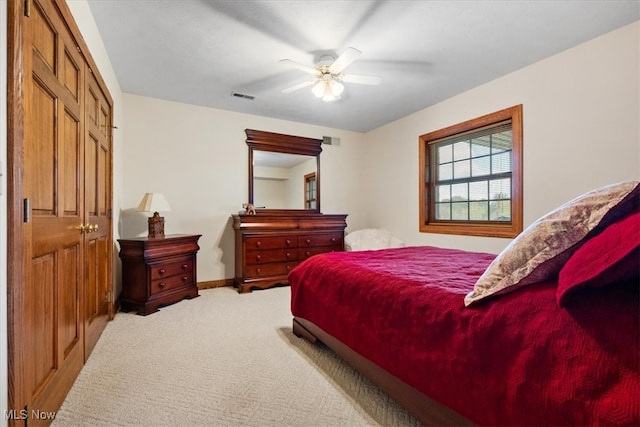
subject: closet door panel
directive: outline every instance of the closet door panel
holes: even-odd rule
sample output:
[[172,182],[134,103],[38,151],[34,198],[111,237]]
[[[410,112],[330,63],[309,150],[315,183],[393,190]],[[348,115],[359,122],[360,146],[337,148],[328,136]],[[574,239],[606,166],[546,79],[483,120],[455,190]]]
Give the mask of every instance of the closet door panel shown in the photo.
[[63,216],[71,216],[80,219],[82,215],[81,208],[81,182],[78,180],[81,175],[81,163],[82,147],[80,143],[80,126],[79,119],[73,116],[71,112],[65,109],[63,121],[63,135],[59,171],[61,188],[60,186]]
[[[23,197],[25,201],[25,221],[22,228],[25,242],[23,298],[25,341],[22,345],[25,382],[26,386],[22,392],[30,417],[33,410],[47,412],[56,411],[81,368],[84,360],[83,332],[80,314],[83,273],[84,234],[81,229],[84,208],[79,194],[83,193],[83,146],[80,142],[83,129],[78,82],[82,81],[82,71],[76,66],[83,61],[55,5],[49,1],[34,1],[31,10],[31,17],[25,20],[24,96],[25,100],[24,131]],[[29,420],[29,424],[39,424],[38,420]]]
[[63,62],[62,64],[63,68],[61,73],[62,79],[61,79],[64,85],[69,91],[70,95],[75,99],[77,103],[80,103],[80,81],[81,65],[76,62],[75,55],[66,48],[64,50]]
[[90,228],[86,236],[87,251],[85,252],[86,258],[85,309],[85,354],[88,356],[97,341],[109,318],[111,302],[111,273],[112,253],[110,249],[111,235],[111,187],[111,125],[110,108],[91,70],[87,70],[85,94],[85,173],[84,177],[85,199],[85,214]]
[[40,390],[46,387],[57,368],[56,358],[54,311],[54,302],[56,254],[52,253],[46,253],[33,258],[32,267],[33,286],[29,288],[29,305],[27,313],[27,329],[29,333],[26,338],[30,348],[39,349],[38,354],[33,356],[30,361],[30,365],[27,370],[29,391],[32,395],[37,396]]
[[26,141],[25,154],[25,159],[27,170],[38,170],[37,174],[26,177],[30,184],[30,203],[31,211],[34,216],[55,217],[57,207],[55,203],[56,195],[56,168],[55,157],[57,149],[56,126],[56,108],[57,100],[53,92],[34,76],[31,103],[31,117],[33,124],[30,129],[31,137]]
[[27,410],[29,420],[9,420],[9,425],[47,425],[51,420],[33,419],[33,414],[53,413],[58,410],[111,314],[112,263],[111,202],[111,147],[112,101],[89,53],[65,0],[28,0],[7,2],[9,24],[7,57],[11,79],[8,85],[9,135],[8,152],[12,170],[8,180],[10,206],[8,282],[9,384],[8,396],[10,409],[17,411]]
[[79,320],[80,308],[80,284],[79,279],[82,273],[81,260],[80,245],[74,245],[65,248],[63,252],[63,263],[69,267],[64,270],[62,280],[69,285],[60,288],[60,292],[57,299],[57,305],[59,313],[59,323],[58,327],[60,344],[60,348],[65,359],[78,345],[82,337],[80,329],[81,324]]

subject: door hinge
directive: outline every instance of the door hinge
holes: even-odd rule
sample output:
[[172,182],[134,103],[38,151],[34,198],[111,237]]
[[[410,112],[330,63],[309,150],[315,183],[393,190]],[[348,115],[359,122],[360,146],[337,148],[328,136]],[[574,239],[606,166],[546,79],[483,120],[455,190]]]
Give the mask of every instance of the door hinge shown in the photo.
[[31,0],[24,0],[24,14],[26,17],[30,17],[31,13]]
[[23,222],[27,223],[30,222],[30,217],[31,213],[30,208],[30,202],[29,198],[25,198],[24,200],[23,198]]

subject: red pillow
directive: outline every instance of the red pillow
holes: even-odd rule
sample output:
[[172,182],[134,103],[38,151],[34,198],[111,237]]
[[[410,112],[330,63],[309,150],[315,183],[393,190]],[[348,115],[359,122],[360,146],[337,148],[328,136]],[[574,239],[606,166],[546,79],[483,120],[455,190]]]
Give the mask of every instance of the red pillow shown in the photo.
[[560,306],[566,306],[569,296],[577,289],[584,286],[603,286],[640,276],[640,212],[636,212],[617,222],[610,225],[599,234],[590,239],[575,252],[562,268],[558,277],[557,300]]

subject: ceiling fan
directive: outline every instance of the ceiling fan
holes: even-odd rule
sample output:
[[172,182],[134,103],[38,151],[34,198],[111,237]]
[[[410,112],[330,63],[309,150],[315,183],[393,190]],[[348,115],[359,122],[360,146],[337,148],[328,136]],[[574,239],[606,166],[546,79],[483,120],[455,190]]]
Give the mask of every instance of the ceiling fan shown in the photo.
[[343,82],[371,85],[378,85],[382,82],[380,77],[349,74],[343,74],[343,70],[355,60],[362,52],[349,46],[337,59],[330,55],[325,55],[321,57],[315,67],[307,66],[289,59],[284,59],[279,62],[290,65],[300,70],[308,73],[314,75],[314,79],[298,84],[283,90],[282,93],[290,93],[309,86],[313,86],[312,91],[314,95],[326,102],[330,102],[339,99],[344,90]]

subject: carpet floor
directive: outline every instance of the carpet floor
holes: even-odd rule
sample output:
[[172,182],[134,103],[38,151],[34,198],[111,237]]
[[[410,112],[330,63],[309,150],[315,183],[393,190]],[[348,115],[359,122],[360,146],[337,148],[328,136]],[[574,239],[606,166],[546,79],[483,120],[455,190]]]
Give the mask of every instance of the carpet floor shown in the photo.
[[200,297],[168,306],[149,316],[139,316],[133,313],[120,313],[109,323],[54,420],[53,427],[78,426],[406,426],[420,426],[419,422],[372,384],[325,347],[294,336],[291,329],[290,287],[282,287],[240,295],[232,287],[200,290]]

